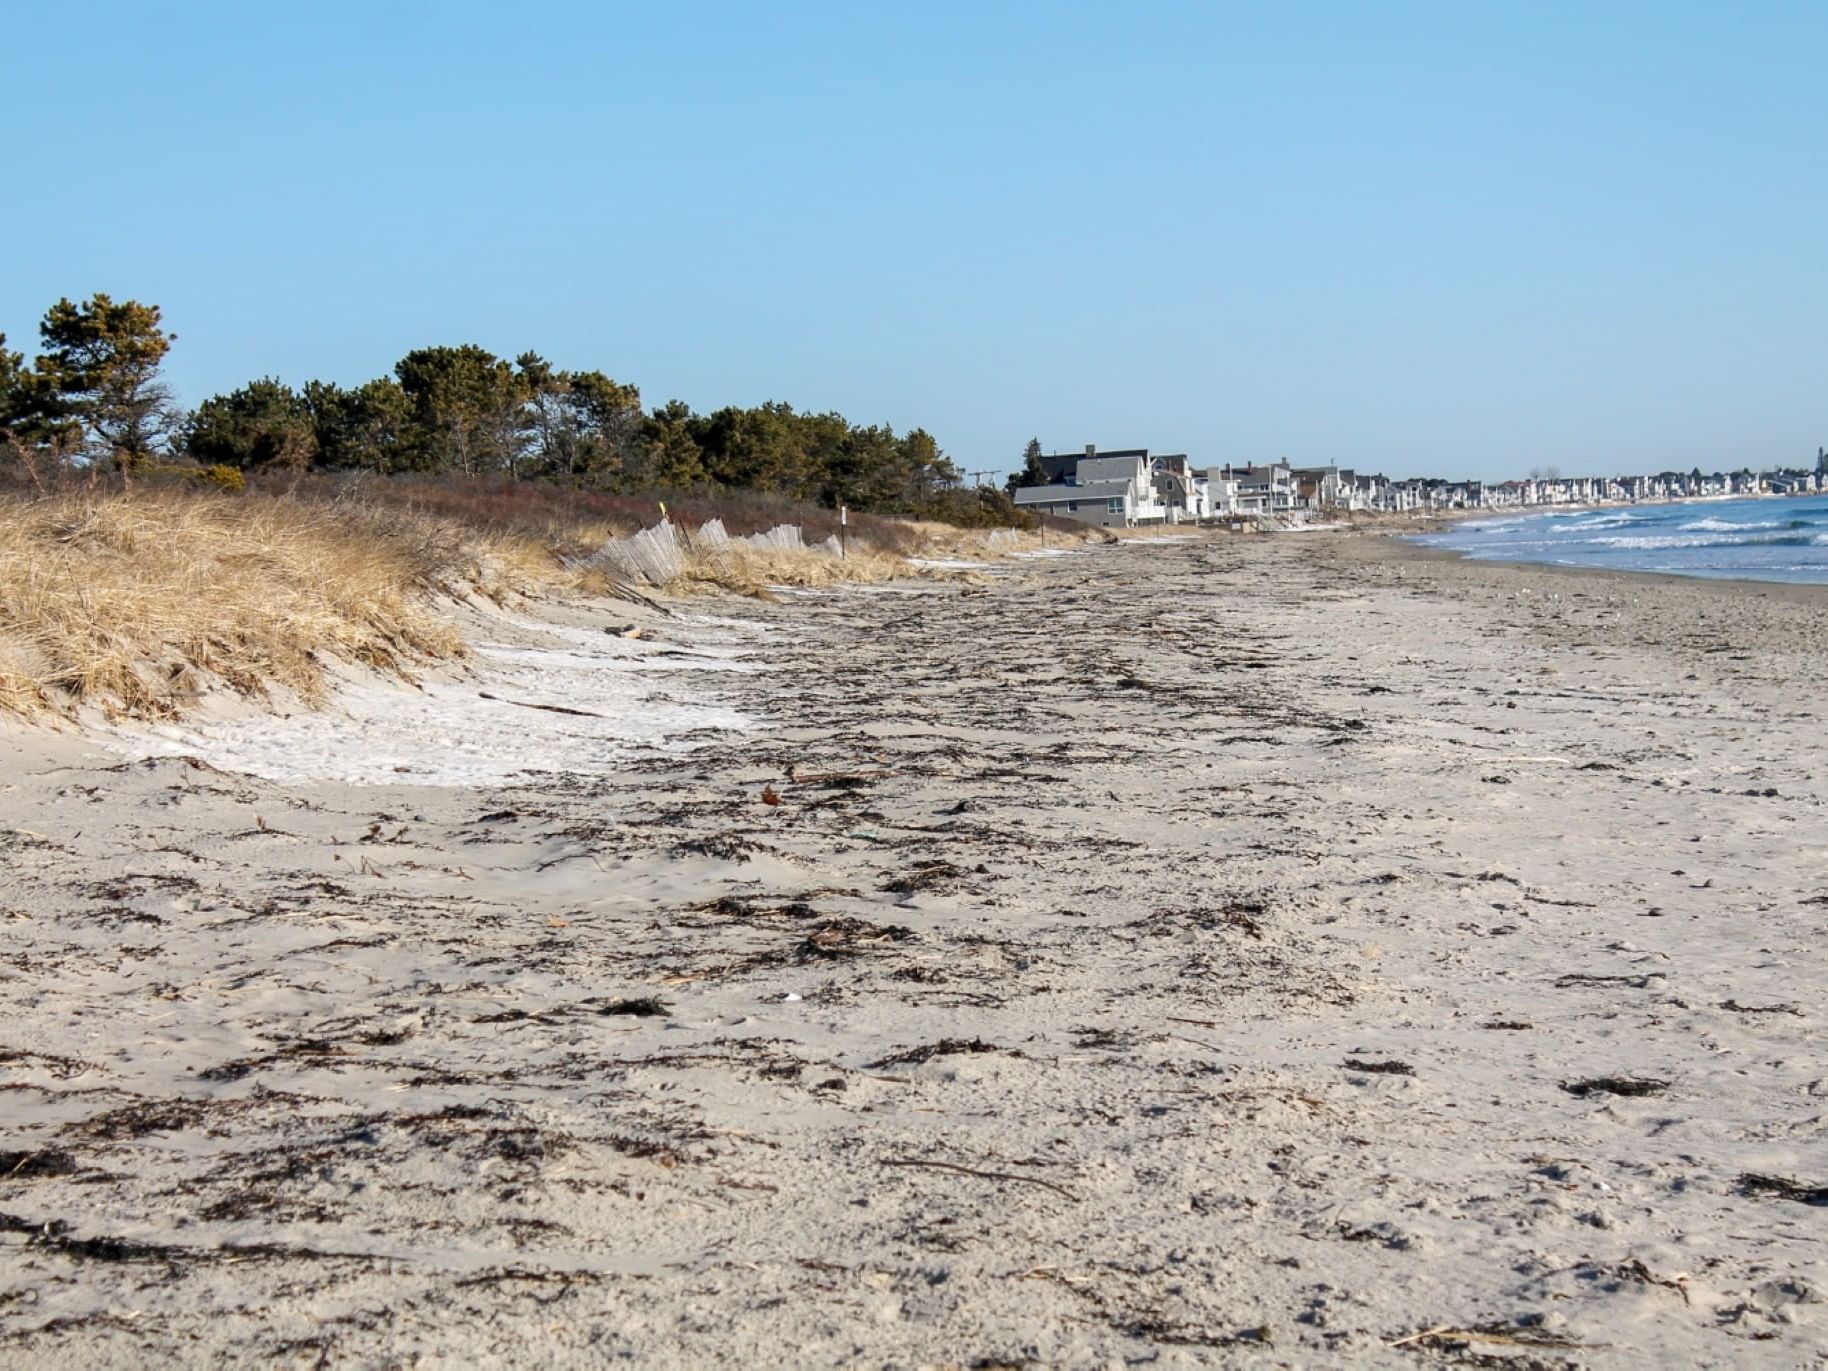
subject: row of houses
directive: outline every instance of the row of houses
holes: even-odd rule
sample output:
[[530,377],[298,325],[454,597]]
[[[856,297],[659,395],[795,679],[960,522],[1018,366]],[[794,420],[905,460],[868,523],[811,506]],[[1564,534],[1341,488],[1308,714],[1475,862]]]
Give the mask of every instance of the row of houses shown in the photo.
[[1052,454],[1039,459],[1046,481],[1014,490],[1019,508],[1102,526],[1192,523],[1213,520],[1369,511],[1408,512],[1773,494],[1828,492],[1828,451],[1819,450],[1815,467],[1711,474],[1666,472],[1653,476],[1601,477],[1540,477],[1497,483],[1420,478],[1394,480],[1333,465],[1297,467],[1286,462],[1196,467],[1185,453],[1152,455],[1146,447],[1101,451],[1089,444],[1082,453]]
[[1185,453],[1151,455],[1144,447],[1102,451],[1089,444],[1083,453],[1053,454],[1040,458],[1046,482],[1016,489],[1013,500],[1024,509],[1104,526],[1194,522],[1229,518],[1292,515],[1303,512],[1477,507],[1483,490],[1479,482],[1395,481],[1337,466],[1295,467],[1286,462],[1196,467]]
[[1522,505],[1570,503],[1623,502],[1681,499],[1794,495],[1828,492],[1828,450],[1819,449],[1815,466],[1759,471],[1743,468],[1736,471],[1705,473],[1696,468],[1686,473],[1667,471],[1653,475],[1620,476],[1605,478],[1554,478],[1507,482],[1494,489],[1491,503]]

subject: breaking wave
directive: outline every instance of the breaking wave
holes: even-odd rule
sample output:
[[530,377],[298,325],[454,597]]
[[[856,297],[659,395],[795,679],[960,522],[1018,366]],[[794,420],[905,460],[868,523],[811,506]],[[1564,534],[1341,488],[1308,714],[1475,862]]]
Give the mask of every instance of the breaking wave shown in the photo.
[[1628,527],[1645,522],[1642,518],[1631,514],[1609,514],[1583,521],[1575,521],[1551,526],[1550,531],[1558,535],[1578,535],[1599,530]]
[[[1600,546],[1646,550],[1681,548],[1720,548],[1770,546],[1799,546],[1828,545],[1821,537],[1789,536],[1724,539],[1716,537],[1684,537],[1677,535],[1621,536],[1596,538],[1589,541]],[[1765,527],[1782,527],[1782,525],[1768,525]]]
[[1475,526],[1421,538],[1423,542],[1460,551],[1474,557],[1761,580],[1828,582],[1828,494],[1819,493],[1780,503],[1769,499],[1720,501],[1704,509],[1682,504],[1644,504],[1627,509],[1490,512]]
[[1734,522],[1710,518],[1699,519],[1679,526],[1683,530],[1721,532],[1741,532],[1777,529],[1803,529],[1811,526],[1810,520],[1792,519],[1785,521]]

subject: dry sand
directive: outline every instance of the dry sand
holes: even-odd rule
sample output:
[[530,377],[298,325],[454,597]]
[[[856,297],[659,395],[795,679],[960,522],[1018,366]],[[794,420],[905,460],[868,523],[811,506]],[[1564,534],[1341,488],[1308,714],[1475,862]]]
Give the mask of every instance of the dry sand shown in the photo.
[[167,758],[122,761],[80,738],[9,734],[0,757],[0,1363],[31,1366],[541,1364],[1802,1366],[1828,1354],[1823,1194],[1779,1189],[1828,1185],[1821,994],[1828,922],[1823,598],[1815,593],[1455,562],[1362,536],[1119,545],[1017,567],[980,586],[921,584],[792,595],[719,624],[639,612],[661,652],[710,651],[750,665],[661,689],[757,721],[750,732],[701,729],[691,751],[632,738],[567,774],[569,745],[543,731],[545,778],[478,786],[283,784]]

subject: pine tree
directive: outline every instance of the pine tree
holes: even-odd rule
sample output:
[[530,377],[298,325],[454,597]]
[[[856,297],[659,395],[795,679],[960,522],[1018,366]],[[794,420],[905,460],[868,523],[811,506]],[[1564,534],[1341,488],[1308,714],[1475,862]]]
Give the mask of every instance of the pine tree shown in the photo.
[[304,398],[274,378],[262,378],[226,395],[212,397],[199,406],[184,430],[184,448],[198,463],[248,469],[273,468],[299,469],[311,465],[318,451],[311,411]]
[[163,331],[159,308],[132,301],[116,302],[100,292],[79,306],[63,298],[45,314],[39,330],[46,352],[37,359],[42,392],[39,410],[46,420],[66,419],[79,426],[91,458],[111,457],[123,465],[135,465],[149,458],[168,437],[180,417],[158,371],[176,336]]
[[414,421],[428,468],[471,474],[519,474],[527,436],[528,381],[512,365],[477,345],[417,349],[402,359],[395,369],[400,386],[412,403]]
[[1024,464],[1022,470],[1011,475],[1006,482],[1006,491],[1012,495],[1018,489],[1048,484],[1050,479],[1042,461],[1043,453],[1038,437],[1030,439],[1024,450]]

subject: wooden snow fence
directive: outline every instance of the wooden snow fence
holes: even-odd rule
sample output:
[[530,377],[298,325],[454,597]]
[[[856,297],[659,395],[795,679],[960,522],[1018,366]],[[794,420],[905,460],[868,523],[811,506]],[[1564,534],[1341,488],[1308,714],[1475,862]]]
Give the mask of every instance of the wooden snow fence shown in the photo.
[[589,559],[589,564],[619,575],[629,581],[661,587],[677,577],[685,568],[686,552],[671,521],[663,521],[628,538],[611,539]]
[[612,539],[579,565],[604,570],[629,583],[663,587],[681,575],[691,553],[723,570],[728,570],[733,549],[739,544],[767,552],[812,552],[836,557],[844,555],[840,539],[836,535],[808,546],[798,526],[779,525],[764,532],[740,538],[730,536],[720,519],[713,519],[688,532],[667,519],[632,536]]
[[809,552],[841,558],[844,554],[842,540],[835,534],[815,544],[807,544],[799,526],[779,525],[762,533],[751,535],[743,541],[759,549],[778,552]]
[[800,527],[787,525],[778,525],[766,531],[749,536],[742,541],[761,550],[781,552],[794,552],[806,550]]
[[690,547],[701,559],[710,563],[721,572],[728,572],[731,568],[731,550],[732,541],[721,520],[714,518],[703,523],[687,535]]

